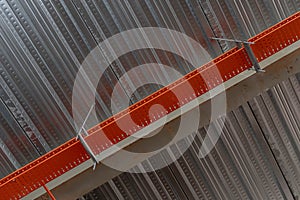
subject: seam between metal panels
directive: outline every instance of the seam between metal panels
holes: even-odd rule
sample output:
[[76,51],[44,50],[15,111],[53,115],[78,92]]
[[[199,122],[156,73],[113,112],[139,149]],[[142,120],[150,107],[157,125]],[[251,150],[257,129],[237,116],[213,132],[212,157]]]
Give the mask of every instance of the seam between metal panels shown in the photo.
[[12,112],[9,108],[7,104],[3,101],[2,97],[0,95],[0,100],[5,106],[7,110],[11,115],[16,122],[20,128],[20,130],[22,130],[24,134],[36,151],[37,154],[38,152],[39,156],[40,156],[44,155],[39,151],[37,147],[26,132],[22,127],[19,122],[16,118]]
[[[288,179],[287,181],[286,177],[283,172],[282,169],[279,164],[277,159],[276,158],[272,149],[269,142],[268,141],[264,133],[264,131],[261,126],[261,125],[258,121],[257,116],[256,116],[250,103],[248,101],[247,103],[248,107],[249,107],[254,118],[256,123],[260,130],[262,134],[261,134],[265,141],[265,142],[267,145],[273,157],[273,159],[276,164],[276,165],[280,172],[282,177],[285,181],[288,184],[286,184],[290,192],[290,193],[295,200],[296,200],[296,198],[289,184],[288,183]],[[282,194],[285,194],[283,191]]]

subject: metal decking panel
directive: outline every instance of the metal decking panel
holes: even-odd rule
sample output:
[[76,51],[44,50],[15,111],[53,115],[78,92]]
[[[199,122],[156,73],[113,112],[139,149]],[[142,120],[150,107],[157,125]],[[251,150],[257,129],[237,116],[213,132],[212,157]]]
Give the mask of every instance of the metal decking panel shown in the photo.
[[[71,93],[74,80],[77,70],[84,58],[99,42],[115,33],[135,27],[148,26],[169,27],[186,33],[201,43],[209,52],[214,57],[231,48],[233,44],[221,42],[210,41],[208,37],[215,36],[241,39],[243,37],[232,15],[234,11],[242,27],[248,27],[245,32],[247,37],[252,36],[299,10],[300,6],[300,0],[274,1],[253,0],[245,2],[234,0],[209,1],[183,0],[174,2],[166,1],[125,1],[120,3],[105,1],[21,1],[13,0],[9,1],[1,0],[0,5],[0,46],[0,93],[4,111],[0,114],[9,113],[2,118],[1,147],[1,166],[5,166],[6,170],[2,170],[0,176],[5,176],[13,170],[22,166],[38,156],[47,152],[71,138],[75,135],[71,115]],[[265,101],[271,102],[280,97],[277,101],[270,116],[276,116],[278,120],[274,125],[262,126],[266,130],[274,130],[277,135],[268,139],[272,149],[293,191],[299,192],[299,178],[292,179],[298,174],[299,149],[295,142],[299,141],[298,112],[293,109],[289,109],[282,115],[273,114],[277,110],[287,106],[299,98],[299,94],[288,93],[280,88],[271,92],[272,98],[263,97]],[[155,61],[172,66],[184,74],[191,70],[191,66],[178,56],[158,51],[133,52],[126,57],[122,57],[110,67],[98,86],[99,95],[101,99],[98,103],[97,112],[101,121],[111,116],[110,105],[110,97],[113,86],[124,72],[140,64],[151,61]],[[131,99],[131,104],[161,88],[155,84],[137,89]],[[133,89],[124,87],[125,91],[119,91],[130,96]],[[145,74],[137,74],[133,79],[145,79]],[[291,157],[293,165],[284,164],[287,158]],[[279,121],[288,115],[292,115],[287,122]],[[291,95],[292,100],[284,99],[284,95]],[[289,132],[292,136],[286,137],[285,131]],[[292,84],[296,84],[298,79],[294,78]],[[169,78],[157,73],[160,78]],[[293,108],[297,108],[297,103],[292,103]],[[105,37],[99,34],[103,30]],[[286,148],[285,143],[292,144]],[[116,106],[116,110],[124,108]]]
[[[225,125],[222,135],[213,151],[205,158],[199,159],[199,149],[206,134],[206,127],[199,130],[194,139],[190,136],[180,141],[176,144],[129,170],[130,173],[125,172],[117,177],[95,189],[81,198],[87,200],[96,199],[102,196],[109,199],[208,199],[297,199],[300,194],[299,172],[300,160],[299,153],[300,143],[299,139],[300,81],[300,76],[298,74],[264,92],[233,111],[227,114]],[[158,163],[165,162],[180,153],[181,146],[188,145],[187,140],[194,141],[187,151],[177,160],[167,167],[147,173],[135,173],[154,168]],[[215,130],[219,129],[219,119],[213,123]]]
[[[12,114],[1,99],[0,104],[0,119],[1,123],[0,128],[0,149],[1,147],[0,156],[0,161],[1,165],[0,170],[0,176],[4,176],[9,173],[11,173],[17,169],[40,156],[34,147],[29,139],[24,134],[23,130],[20,125],[15,119]],[[5,102],[9,104],[10,106],[9,102]],[[4,134],[9,133],[11,134]]]
[[[233,38],[239,38],[240,34],[228,6],[232,5],[241,18],[247,13],[248,18],[255,19],[247,21],[255,28],[250,35],[255,34],[300,9],[298,1],[248,1],[243,11],[240,1],[218,1],[218,2],[182,0],[174,2],[164,1],[127,1],[121,2],[97,1],[9,1],[1,0],[1,40],[1,64],[0,68],[1,74],[0,80],[1,97],[4,102],[10,102],[9,109],[23,130],[24,137],[30,138],[32,143],[39,153],[43,154],[71,138],[75,135],[71,111],[71,92],[76,73],[85,56],[101,41],[114,34],[131,28],[143,26],[166,27],[186,33],[204,46],[213,58],[233,45],[210,41],[209,37],[213,36]],[[122,57],[108,69],[107,73],[102,78],[98,86],[99,96],[96,109],[101,121],[111,116],[110,103],[110,96],[114,85],[125,72],[138,65],[153,61],[172,66],[183,74],[188,73],[192,68],[182,58],[167,52],[145,50],[144,52],[135,52]],[[156,91],[160,86],[152,84],[139,88],[135,91],[126,86],[120,93],[131,96],[131,104]],[[138,82],[146,80],[145,74],[138,74],[128,82]],[[125,108],[120,98],[120,106],[114,106],[115,111]],[[169,79],[158,71],[157,76],[163,79]],[[4,134],[15,134],[8,132]],[[260,16],[264,16],[263,20]]]

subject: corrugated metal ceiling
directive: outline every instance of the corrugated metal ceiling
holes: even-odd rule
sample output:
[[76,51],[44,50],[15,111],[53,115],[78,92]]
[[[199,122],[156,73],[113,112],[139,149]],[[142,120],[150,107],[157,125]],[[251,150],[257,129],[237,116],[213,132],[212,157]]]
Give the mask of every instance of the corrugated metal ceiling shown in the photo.
[[[102,199],[220,199],[298,199],[300,195],[300,122],[300,73],[254,98],[245,104],[227,114],[225,125],[220,139],[212,152],[206,158],[199,158],[199,150],[206,133],[206,127],[199,129],[194,141],[190,137],[183,139],[176,144],[136,166],[128,171],[123,173],[85,195],[80,200]],[[158,164],[174,159],[174,155],[179,154],[182,147],[188,145],[188,139],[193,142],[187,151],[177,160],[167,167],[147,173],[134,173],[156,168]],[[215,129],[220,129],[218,120],[213,123]]]
[[[33,1],[11,0],[0,0],[0,111],[0,166],[0,178],[6,175],[73,137],[75,133],[73,123],[71,107],[72,87],[77,72],[80,65],[89,52],[102,41],[115,34],[132,28],[153,26],[170,28],[185,33],[197,41],[214,57],[236,45],[231,43],[211,41],[209,37],[220,37],[244,39],[254,35],[299,10],[300,10],[300,0],[251,0],[247,1],[229,0],[212,1],[200,0],[153,1],[145,0],[123,1],[79,1],[39,0]],[[299,144],[299,129],[298,125],[299,109],[299,77],[290,78],[289,83],[295,85],[290,89],[285,89],[289,84],[274,89],[230,114],[228,119],[228,132],[235,131],[239,125],[233,125],[229,123],[243,124],[250,137],[255,137],[250,134],[253,123],[262,132],[274,131],[275,135],[266,135],[267,140],[283,172],[290,181],[291,188],[299,195],[299,182],[290,177],[299,176]],[[99,120],[103,120],[111,116],[110,105],[110,97],[113,87],[121,76],[127,71],[140,64],[151,62],[162,63],[173,67],[183,74],[188,73],[192,68],[187,62],[178,56],[158,50],[141,50],[121,57],[114,63],[110,67],[102,78],[97,88],[101,101],[97,101],[97,109]],[[193,186],[197,194],[208,195],[218,189],[217,197],[226,197],[226,189],[224,184],[215,188],[204,181],[211,178],[209,174],[202,174],[204,184],[196,178],[198,186]],[[285,186],[275,185],[277,175],[267,175],[265,186],[246,189],[259,193],[262,188],[269,187],[270,191],[276,191],[280,195],[284,194],[286,190]],[[154,84],[141,87],[132,96],[129,89],[124,88],[124,92],[131,96],[131,103],[135,102],[157,90],[160,86]],[[248,158],[244,162],[252,166],[253,173],[264,173],[262,168],[267,167],[261,160],[255,161],[260,164],[261,169],[251,165],[250,159],[260,159],[255,156],[258,150],[256,144],[249,143],[249,151],[253,152],[254,158]],[[249,191],[242,192],[238,187],[245,188],[250,184],[255,183],[255,179],[250,182],[239,177],[236,184],[232,179],[232,185],[227,187],[235,189],[240,197],[249,195]],[[113,181],[99,188],[107,195],[114,191],[116,196],[119,192]],[[223,164],[212,163],[212,157],[200,166],[209,171],[209,166],[218,166]],[[225,177],[221,180],[211,179],[217,182],[228,181],[234,177],[225,176],[226,172],[218,171]],[[183,193],[184,183],[188,184],[187,179],[181,182],[182,186],[171,185],[180,188],[181,195],[191,195]],[[149,179],[148,175],[121,175],[125,176],[133,176],[137,179]],[[244,121],[237,121],[235,115],[241,115]],[[267,121],[274,124],[256,124],[262,121]],[[272,160],[271,152],[263,156]],[[283,99],[283,95],[290,95],[288,99]],[[271,122],[271,119],[277,116],[277,121]],[[162,73],[157,75],[168,80]],[[286,122],[288,116],[293,116],[290,121]],[[288,164],[289,155],[293,162]],[[175,164],[168,168],[176,169]],[[124,107],[115,107],[118,111]],[[273,112],[266,116],[266,111]],[[197,150],[196,142],[193,151]],[[255,121],[254,116],[261,119]],[[221,145],[229,145],[228,141]],[[177,175],[184,172],[178,170]],[[272,185],[267,187],[267,181]],[[134,77],[138,80],[141,75]],[[240,156],[245,160],[244,154]],[[153,195],[150,190],[148,195]],[[178,169],[181,164],[177,163]],[[158,196],[159,191],[154,194]]]

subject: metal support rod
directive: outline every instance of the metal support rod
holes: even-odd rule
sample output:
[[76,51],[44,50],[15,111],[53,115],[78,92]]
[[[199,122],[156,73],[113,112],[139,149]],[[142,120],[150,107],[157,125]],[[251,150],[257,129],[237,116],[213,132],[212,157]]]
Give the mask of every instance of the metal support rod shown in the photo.
[[98,162],[94,154],[88,145],[85,141],[82,135],[81,134],[82,129],[84,133],[87,137],[88,133],[84,127],[85,124],[95,104],[93,104],[90,109],[84,121],[83,122],[83,123],[77,134],[76,138],[78,141],[78,138],[80,142],[83,146],[86,151],[90,156],[94,163],[93,168],[94,171]]
[[242,40],[232,39],[222,38],[212,37],[210,38],[214,40],[225,41],[234,42],[238,43],[249,44],[256,44],[253,42],[244,41]]
[[[78,134],[78,138],[88,154],[89,154],[94,163],[93,170],[95,170],[96,166],[98,163],[98,162],[95,155],[94,154],[88,145],[85,141],[81,134]],[[84,132],[87,134],[88,134],[85,128],[83,128]]]
[[56,200],[56,199],[52,193],[47,187],[46,185],[43,185],[43,189],[44,188],[51,199],[52,200]]
[[240,48],[240,43],[242,43],[243,44],[251,62],[253,65],[255,71],[258,72],[264,72],[266,71],[262,70],[259,64],[253,51],[252,50],[252,49],[250,45],[252,44],[256,44],[253,42],[246,41],[233,39],[221,38],[211,37],[211,39],[215,40],[219,40],[232,42],[236,42],[238,47]]
[[95,105],[95,102],[90,108],[85,119],[84,120],[79,130],[78,131],[76,138],[78,138],[78,136],[83,128],[84,128],[84,126],[89,116],[92,111],[92,110]]
[[257,72],[265,72],[265,70],[262,70],[253,51],[252,50],[251,46],[249,44],[245,43],[244,42],[244,46],[247,53],[249,57],[251,62],[252,62],[254,69]]

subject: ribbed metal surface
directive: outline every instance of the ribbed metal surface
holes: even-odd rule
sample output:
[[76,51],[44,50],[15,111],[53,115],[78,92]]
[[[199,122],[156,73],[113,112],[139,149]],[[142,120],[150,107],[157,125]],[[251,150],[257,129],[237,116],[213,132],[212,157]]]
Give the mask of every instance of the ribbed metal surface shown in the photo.
[[[242,39],[248,38],[255,35],[281,20],[285,18],[296,11],[300,8],[300,0],[289,0],[285,1],[273,0],[252,0],[248,1],[236,0],[222,0],[216,1],[198,0],[199,3],[204,12],[205,13],[215,35],[219,37]],[[234,44],[223,41],[219,43],[224,50],[232,47]]]
[[[241,39],[254,35],[300,9],[300,0],[281,1],[277,0],[255,0],[247,1],[227,0],[213,1],[197,0],[157,1],[142,0],[126,1],[80,1],[38,0],[34,1],[12,0],[0,0],[0,107],[1,111],[0,118],[1,122],[0,129],[0,177],[4,176],[71,138],[76,134],[74,130],[71,107],[72,88],[78,68],[90,51],[102,41],[109,37],[128,29],[151,26],[168,28],[185,33],[197,41],[214,57],[234,46],[232,43],[211,41],[210,36]],[[169,52],[147,49],[129,53],[115,61],[106,71],[98,84],[97,111],[100,121],[111,116],[111,106],[110,97],[114,86],[120,77],[127,71],[141,64],[153,62],[171,66],[183,74],[189,72],[192,68],[184,59]],[[295,177],[298,173],[298,165],[292,166],[288,165],[286,159],[299,159],[298,147],[294,143],[299,136],[299,131],[296,120],[299,113],[290,108],[284,115],[278,115],[278,121],[272,126],[261,126],[264,131],[273,129],[277,131],[274,137],[267,137],[275,156],[287,177]],[[128,87],[124,87],[120,93],[131,96],[131,104],[154,92],[162,86],[151,84],[139,88],[135,91]],[[290,102],[282,97],[277,107],[272,108],[274,112],[300,97],[298,93],[292,96]],[[127,81],[128,85],[139,82],[147,78],[147,74],[137,74]],[[299,179],[287,178],[293,191],[299,192]],[[274,98],[283,94],[282,90],[274,90],[268,101],[273,104]],[[287,137],[283,132],[291,123],[294,127],[289,130],[292,136]],[[158,71],[156,76],[162,79],[171,80],[171,78]],[[280,118],[292,113],[293,117],[286,123]],[[121,102],[121,106],[112,105],[116,111],[125,107]],[[111,182],[109,188],[116,188],[121,187]],[[259,118],[259,111],[257,107],[252,110]],[[266,104],[263,109],[269,109],[270,104]],[[268,177],[267,181],[273,181],[272,177]],[[267,120],[266,116],[262,115],[263,120]],[[292,84],[298,83],[295,78]],[[266,102],[268,97],[261,98]],[[144,180],[137,175],[136,179]],[[115,193],[110,189],[108,194]],[[296,108],[297,104],[291,105]],[[149,191],[150,196],[154,195]]]
[[272,149],[273,155],[276,159],[282,171],[285,176],[290,187],[295,195],[296,196],[300,197],[300,100],[300,74],[295,75],[288,80],[273,88],[267,92],[249,102],[261,129],[264,133],[270,147]]
[[[222,135],[213,151],[205,159],[200,159],[198,155],[203,139],[206,134],[206,127],[199,130],[195,137],[194,141],[187,151],[177,161],[165,168],[148,173],[124,173],[90,192],[81,199],[204,199],[298,199],[300,195],[299,171],[300,161],[299,121],[300,101],[300,73],[286,81],[272,88],[231,112],[226,117],[225,127],[223,128]],[[166,162],[179,153],[192,137],[188,137],[174,145],[133,168],[128,172],[138,172],[157,167],[158,163]],[[215,130],[219,130],[219,119],[212,124]]]
[[[72,128],[71,107],[71,95],[73,82],[78,68],[83,59],[95,44],[89,34],[85,27],[76,27],[76,24],[83,23],[73,10],[72,20],[77,19],[74,24],[62,9],[59,17],[51,2],[27,1],[1,1],[1,34],[1,63],[0,67],[1,73],[1,97],[5,103],[9,103],[9,109],[15,117],[15,119],[23,129],[23,137],[32,139],[31,148],[35,148],[42,154],[62,143],[74,136],[74,129]],[[14,132],[8,132],[3,135],[18,134]],[[52,22],[56,19],[56,23]]]

